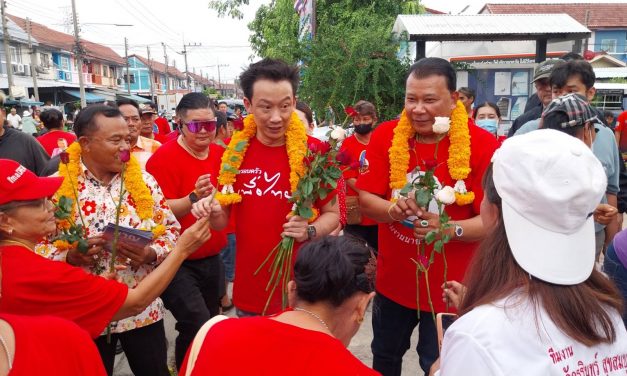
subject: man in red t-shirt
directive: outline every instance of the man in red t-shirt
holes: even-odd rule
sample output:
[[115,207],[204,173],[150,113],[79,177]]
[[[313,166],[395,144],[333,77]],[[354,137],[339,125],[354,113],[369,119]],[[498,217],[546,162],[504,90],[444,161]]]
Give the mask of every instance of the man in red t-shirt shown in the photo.
[[[213,143],[216,133],[215,111],[207,97],[200,93],[190,93],[183,96],[176,109],[180,122],[180,137],[161,146],[146,163],[146,170],[152,174],[160,185],[168,204],[179,221],[183,232],[197,221],[191,213],[192,204],[202,198],[209,197],[217,180],[223,148]],[[180,367],[188,347],[201,326],[212,317],[220,313],[220,295],[219,291],[222,263],[219,255],[220,251],[226,244],[226,237],[222,229],[226,226],[228,218],[215,201],[211,219],[212,237],[185,261],[162,296],[166,308],[171,311],[177,321],[176,328],[179,334],[176,340],[175,355],[177,367]]]
[[[367,152],[369,169],[358,178],[357,187],[360,191],[360,203],[362,212],[379,223],[379,252],[376,284],[377,292],[373,308],[373,368],[385,375],[400,375],[403,355],[409,347],[411,332],[420,323],[417,349],[422,370],[427,373],[438,356],[437,336],[429,305],[424,272],[417,282],[416,265],[412,260],[417,258],[417,247],[427,233],[440,227],[436,207],[420,208],[413,198],[400,197],[396,203],[389,202],[398,192],[390,187],[390,150],[395,129],[400,122],[396,120],[380,124],[373,134]],[[407,140],[409,159],[406,169],[408,182],[414,179],[416,166],[423,172],[434,167],[436,181],[445,186],[462,185],[450,176],[448,164],[450,140],[448,133],[437,134],[432,130],[436,117],[450,117],[457,104],[456,73],[448,61],[438,58],[424,58],[412,66],[406,82],[405,111],[401,118],[409,123],[417,135]],[[483,175],[497,146],[494,136],[473,125],[468,125],[470,140],[470,172],[464,180],[467,190],[475,193],[474,202],[466,205],[451,204],[445,207],[452,226],[447,230],[451,240],[445,247],[448,264],[447,280],[461,280],[479,240],[485,233],[479,214],[483,194],[481,184]],[[447,309],[440,298],[442,291],[444,264],[441,254],[436,253],[434,262],[429,269],[430,294],[436,313]],[[433,245],[426,245],[427,258],[433,251]],[[417,296],[417,284],[421,292]]]
[[[314,204],[320,211],[320,216],[310,224],[303,218],[296,216],[287,219],[293,205],[288,200],[291,195],[290,168],[286,143],[286,134],[295,105],[295,96],[299,80],[298,69],[278,60],[264,59],[249,67],[240,77],[240,84],[245,94],[244,103],[248,113],[253,115],[257,127],[255,136],[251,137],[233,187],[234,191],[241,195],[242,201],[225,210],[236,213],[236,273],[233,288],[233,300],[239,316],[260,315],[263,311],[270,292],[265,290],[271,275],[267,267],[255,275],[256,271],[284,235],[295,239],[293,257],[295,258],[299,247],[305,242],[331,233],[339,224],[338,208],[332,194]],[[281,311],[281,285],[279,285],[265,314],[273,314]],[[204,202],[199,202],[196,207],[203,207]]]
[[[345,153],[350,162],[349,168],[345,170],[343,176],[346,182],[347,210],[347,218],[349,222],[344,229],[345,232],[354,236],[361,238],[367,242],[369,246],[378,249],[378,228],[376,222],[360,213],[358,201],[359,192],[355,185],[359,174],[368,170],[368,161],[366,158],[366,150],[371,138],[373,127],[377,120],[376,108],[372,103],[364,100],[360,100],[354,105],[352,117],[354,129],[355,133],[342,142],[340,153]],[[360,218],[359,222],[355,221]]]
[[[618,115],[616,122],[616,126],[614,130],[617,142],[619,149],[619,151],[623,154],[627,153],[627,135],[623,134],[627,132],[627,111],[623,111],[622,113]],[[625,159],[625,156],[622,158]]]

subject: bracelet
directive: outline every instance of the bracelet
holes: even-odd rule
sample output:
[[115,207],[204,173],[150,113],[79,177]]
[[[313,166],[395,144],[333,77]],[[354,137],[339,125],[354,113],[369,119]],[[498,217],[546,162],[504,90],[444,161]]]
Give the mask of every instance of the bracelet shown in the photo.
[[396,203],[392,203],[389,207],[387,211],[388,215],[392,220],[396,222],[396,221],[400,221],[400,220],[393,217],[391,213],[391,209],[395,206],[397,206]]

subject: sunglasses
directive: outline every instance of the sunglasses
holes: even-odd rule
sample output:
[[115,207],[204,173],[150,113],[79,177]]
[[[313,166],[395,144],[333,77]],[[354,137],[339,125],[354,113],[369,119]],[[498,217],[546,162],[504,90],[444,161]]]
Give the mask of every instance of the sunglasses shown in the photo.
[[186,123],[184,123],[187,127],[190,133],[198,133],[202,130],[200,129],[205,129],[205,131],[211,133],[211,132],[215,132],[217,127],[217,120],[211,120],[207,121],[193,121]]

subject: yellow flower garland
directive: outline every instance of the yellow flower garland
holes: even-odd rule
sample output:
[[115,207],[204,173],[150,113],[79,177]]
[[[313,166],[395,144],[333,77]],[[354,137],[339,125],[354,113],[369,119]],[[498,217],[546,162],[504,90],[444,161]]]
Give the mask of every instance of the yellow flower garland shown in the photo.
[[[124,174],[124,184],[126,189],[135,203],[135,208],[138,215],[142,220],[148,220],[153,218],[154,200],[150,191],[143,179],[142,172],[140,165],[136,158],[131,155]],[[78,196],[77,187],[77,178],[81,173],[81,148],[79,142],[75,142],[70,145],[66,151],[69,156],[69,164],[60,163],[58,174],[64,178],[63,182],[56,194],[57,201],[62,196],[73,199]],[[74,216],[76,208],[80,205],[77,201],[72,209],[72,217]],[[157,228],[159,232],[163,229]]]
[[[233,186],[236,181],[236,177],[249,145],[250,139],[255,136],[257,130],[257,126],[254,119],[254,115],[250,114],[244,119],[244,125],[242,130],[234,134],[226,150],[223,155],[218,180],[218,184],[223,188],[216,195],[216,199],[224,206],[241,202],[242,198],[238,193],[234,192]],[[293,111],[286,133],[286,147],[288,155],[290,168],[290,176],[289,180],[292,194],[296,191],[300,177],[305,174],[305,167],[303,161],[307,152],[307,135],[304,126],[294,111]]]
[[[456,106],[451,115],[450,128],[448,133],[450,144],[447,164],[451,178],[457,181],[455,188],[456,204],[462,206],[474,202],[474,192],[466,190],[465,181],[471,171],[470,164],[470,136],[468,126],[468,115],[462,103],[457,101]],[[407,182],[406,177],[409,164],[409,140],[413,138],[416,132],[410,123],[405,111],[403,110],[398,124],[395,128],[391,147],[389,151],[390,171],[390,188],[394,190],[403,188]]]

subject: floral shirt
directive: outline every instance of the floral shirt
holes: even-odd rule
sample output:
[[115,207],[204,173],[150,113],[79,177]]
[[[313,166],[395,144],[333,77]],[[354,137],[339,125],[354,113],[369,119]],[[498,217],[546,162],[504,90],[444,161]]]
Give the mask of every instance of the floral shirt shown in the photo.
[[[154,178],[146,172],[142,171],[143,179],[150,190],[155,203],[153,219],[150,223],[151,228],[146,228],[136,211],[134,202],[128,192],[125,190],[120,216],[120,225],[133,228],[149,230],[156,225],[164,225],[166,229],[165,233],[154,240],[151,246],[156,253],[157,259],[154,263],[142,265],[136,269],[130,267],[117,273],[119,281],[126,284],[130,288],[135,288],[172,250],[180,234],[180,226],[171,210],[168,206],[161,190]],[[86,236],[91,237],[102,233],[108,223],[115,223],[116,208],[120,193],[120,175],[115,176],[108,185],[104,185],[92,175],[82,163],[83,174],[77,178],[77,184],[79,199],[79,207],[86,224]],[[116,322],[112,322],[111,329],[113,333],[119,333],[146,326],[161,320],[164,316],[164,308],[162,300],[157,297],[143,312],[136,316],[127,318]],[[45,241],[36,246],[36,252],[45,257],[59,261],[65,261],[67,252],[58,250],[49,241]],[[98,275],[104,274],[108,269],[112,255],[105,251],[98,255],[96,264],[92,267],[83,267],[88,272]],[[76,211],[75,219],[76,223],[80,223],[79,213]]]

